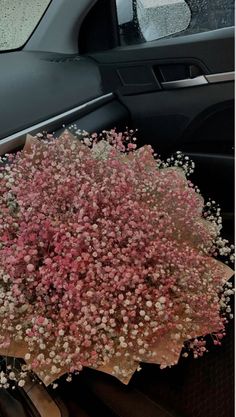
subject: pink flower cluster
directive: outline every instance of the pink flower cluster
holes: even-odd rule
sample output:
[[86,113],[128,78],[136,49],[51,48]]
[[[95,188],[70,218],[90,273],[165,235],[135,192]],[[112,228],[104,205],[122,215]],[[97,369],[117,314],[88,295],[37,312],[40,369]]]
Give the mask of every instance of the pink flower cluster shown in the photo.
[[[31,139],[25,149],[15,156],[9,155],[6,164],[2,164],[0,174],[0,320],[1,324],[0,347],[7,349],[13,342],[25,345],[25,371],[33,370],[48,384],[62,373],[80,371],[84,365],[98,369],[111,363],[113,373],[121,379],[129,377],[140,362],[154,362],[158,343],[165,339],[169,350],[173,352],[181,347],[185,341],[192,340],[189,346],[197,357],[206,350],[204,343],[195,339],[213,332],[217,343],[224,333],[226,320],[223,311],[229,312],[227,295],[233,292],[229,285],[223,289],[227,280],[225,267],[212,256],[218,252],[216,241],[229,254],[231,250],[219,235],[219,221],[203,219],[203,199],[186,178],[182,169],[177,167],[159,167],[150,145],[138,149],[128,133],[124,136],[113,131],[105,133],[105,139],[96,136],[84,138],[84,144],[66,131],[59,139],[43,140]],[[171,365],[164,353],[160,361],[162,366]]]

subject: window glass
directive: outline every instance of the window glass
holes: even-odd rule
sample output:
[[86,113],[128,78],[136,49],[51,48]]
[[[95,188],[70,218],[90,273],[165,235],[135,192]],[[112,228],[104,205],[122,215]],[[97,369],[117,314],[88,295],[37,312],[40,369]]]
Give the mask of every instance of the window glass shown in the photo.
[[209,31],[234,25],[234,0],[116,0],[121,44],[126,45],[137,43],[146,42],[166,37],[184,35]]
[[50,2],[50,0],[0,0],[0,50],[8,50],[20,48],[22,46],[23,46],[30,36],[37,25]]

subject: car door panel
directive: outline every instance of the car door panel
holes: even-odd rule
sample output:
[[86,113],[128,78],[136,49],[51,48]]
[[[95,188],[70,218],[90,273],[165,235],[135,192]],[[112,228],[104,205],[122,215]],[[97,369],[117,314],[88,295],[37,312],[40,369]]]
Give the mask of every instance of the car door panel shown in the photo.
[[[119,47],[112,50],[91,55],[99,64],[102,76],[104,92],[117,91],[121,100],[128,108],[132,116],[134,124],[140,131],[140,135],[145,142],[148,138],[160,151],[165,150],[169,151],[182,145],[181,137],[186,136],[186,131],[190,131],[193,123],[197,129],[196,121],[202,122],[202,118],[210,117],[214,113],[219,113],[223,108],[227,108],[229,116],[232,115],[234,94],[233,81],[234,62],[233,56],[234,33],[232,27],[215,31],[169,39],[150,42],[143,44],[125,47]],[[200,76],[230,73],[233,80],[226,82],[206,83],[202,85],[186,88],[173,89],[166,91],[163,87],[159,75],[159,68],[166,66],[172,67],[172,82],[175,75],[175,67],[179,68],[181,64],[197,68]],[[233,138],[226,129],[227,152],[232,153],[232,144]],[[217,152],[218,141],[224,139],[216,137],[215,144],[212,143],[212,151]],[[203,146],[199,137],[199,150]],[[178,72],[175,77],[179,80]],[[227,128],[227,119],[224,124]],[[183,73],[183,78],[187,77]],[[121,73],[125,74],[122,78]]]
[[[228,111],[228,117],[232,113],[233,107],[233,83],[229,82],[228,83],[189,88],[177,90],[143,94],[140,96],[135,95],[123,96],[121,100],[131,112],[134,124],[140,131],[140,136],[145,143],[148,139],[154,147],[157,152],[168,153],[181,148],[183,143],[185,144],[189,139],[189,148],[191,149],[192,126],[195,125],[195,129],[198,129],[203,120],[208,119],[218,112],[218,114],[226,107]],[[224,143],[228,153],[232,153],[233,140],[232,133],[226,124],[225,138]],[[218,152],[218,142],[224,139],[221,137],[217,137],[217,131],[211,142],[212,152]],[[204,144],[201,137],[198,137],[198,151],[204,151]]]

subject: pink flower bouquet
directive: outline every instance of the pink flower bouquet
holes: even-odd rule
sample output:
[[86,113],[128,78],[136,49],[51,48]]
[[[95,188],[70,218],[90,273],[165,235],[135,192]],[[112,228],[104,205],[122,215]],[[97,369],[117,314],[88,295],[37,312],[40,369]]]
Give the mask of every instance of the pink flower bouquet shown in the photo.
[[220,236],[221,223],[219,209],[214,216],[205,208],[203,199],[184,174],[189,163],[182,166],[180,153],[172,167],[156,158],[150,145],[137,149],[131,132],[122,135],[113,131],[104,133],[103,138],[95,135],[85,137],[83,143],[66,131],[59,139],[32,138],[28,137],[23,151],[2,158],[0,169],[0,355],[24,358],[21,371],[17,374],[10,365],[0,376],[0,386],[7,387],[12,380],[22,386],[28,373],[33,371],[47,386],[63,374],[78,372],[85,366],[108,372],[127,383],[141,362],[154,362],[164,367],[176,364],[184,345],[186,355],[192,350],[194,357],[200,356],[207,350],[203,337],[211,333],[215,344],[220,344],[230,312],[228,300],[233,291],[228,280],[233,274],[232,269],[215,259],[219,255],[231,257],[232,248]]

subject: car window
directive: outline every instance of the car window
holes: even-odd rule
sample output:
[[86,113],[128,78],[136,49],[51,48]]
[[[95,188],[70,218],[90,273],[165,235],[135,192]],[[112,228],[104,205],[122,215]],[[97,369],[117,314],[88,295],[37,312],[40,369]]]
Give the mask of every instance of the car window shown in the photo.
[[184,35],[209,31],[234,25],[234,0],[116,0],[120,36],[121,44],[126,45],[151,41],[166,37]]
[[49,4],[51,0],[0,0],[0,51],[16,49],[24,45],[34,30]]

